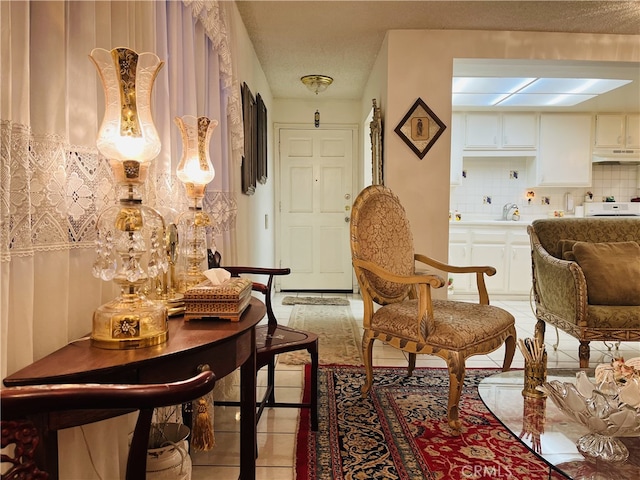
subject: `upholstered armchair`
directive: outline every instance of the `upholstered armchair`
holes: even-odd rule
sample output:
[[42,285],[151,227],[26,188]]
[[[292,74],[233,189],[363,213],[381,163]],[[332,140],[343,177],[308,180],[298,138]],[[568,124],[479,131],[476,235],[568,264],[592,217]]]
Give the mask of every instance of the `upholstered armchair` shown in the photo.
[[[504,310],[490,305],[483,275],[495,275],[495,269],[487,266],[451,266],[414,252],[412,233],[405,211],[396,195],[388,188],[375,184],[363,190],[354,202],[350,227],[352,260],[364,303],[364,331],[362,345],[366,376],[362,391],[363,396],[367,394],[373,382],[372,354],[374,341],[379,340],[409,354],[408,374],[412,374],[418,353],[438,356],[445,359],[449,372],[448,422],[455,434],[460,432],[459,404],[465,373],[465,361],[470,356],[490,353],[505,344],[504,371],[509,369],[515,352],[516,334],[513,315]],[[479,298],[479,303],[432,299],[432,289],[440,288],[446,284],[437,271],[472,274],[476,276]],[[434,272],[433,274],[416,273],[416,263]]]
[[640,232],[640,219],[633,217],[569,218],[565,217],[535,220],[528,228],[532,253],[533,290],[537,321],[536,336],[542,342],[544,338],[546,324],[550,324],[579,340],[578,352],[580,368],[587,368],[590,362],[590,341],[640,341]]

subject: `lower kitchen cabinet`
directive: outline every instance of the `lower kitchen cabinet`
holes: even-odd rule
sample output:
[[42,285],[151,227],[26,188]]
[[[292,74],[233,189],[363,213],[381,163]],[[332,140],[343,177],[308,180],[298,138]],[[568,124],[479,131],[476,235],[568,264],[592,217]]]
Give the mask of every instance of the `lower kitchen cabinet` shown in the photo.
[[525,231],[523,232],[510,232],[509,241],[509,257],[508,261],[509,267],[509,281],[507,293],[514,294],[529,294],[532,286],[531,250],[529,236]]
[[[496,274],[485,279],[490,298],[521,296],[528,295],[531,288],[531,261],[529,239],[526,230],[527,224],[523,223],[510,223],[494,225],[477,225],[451,224],[450,228],[449,251],[449,263],[456,266],[479,265],[487,265],[496,268]],[[453,295],[472,295],[477,293],[475,276],[467,274],[450,274],[453,284]]]

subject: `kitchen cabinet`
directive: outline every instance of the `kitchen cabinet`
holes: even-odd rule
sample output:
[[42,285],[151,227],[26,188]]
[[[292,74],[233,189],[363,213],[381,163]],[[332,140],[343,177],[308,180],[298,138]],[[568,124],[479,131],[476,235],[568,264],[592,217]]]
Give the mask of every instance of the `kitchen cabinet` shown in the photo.
[[500,118],[499,114],[493,113],[469,113],[465,115],[464,136],[464,149],[497,149],[500,145]]
[[[469,229],[451,225],[449,235],[449,256],[448,263],[457,266],[462,266],[471,265],[471,245],[468,236],[470,234]],[[455,294],[464,293],[471,293],[471,279],[475,275],[449,273],[449,279],[453,279],[453,289]]]
[[502,115],[502,142],[503,148],[537,149],[537,141],[538,119],[537,114],[525,113],[510,113]]
[[532,286],[531,246],[528,233],[525,231],[513,231],[509,237],[509,272],[508,277],[509,279],[508,292],[512,294],[529,294]]
[[[494,224],[489,225],[468,225],[457,223],[450,224],[449,252],[449,263],[456,266],[477,265],[488,265],[496,268],[496,275],[484,278],[490,298],[512,298],[516,296],[527,296],[531,288],[531,260],[529,238],[526,229],[527,223],[509,222]],[[453,280],[453,295],[471,296],[477,294],[475,275],[463,274],[448,274]]]
[[537,138],[538,116],[534,113],[495,113],[471,112],[465,114],[464,131],[464,150],[508,150],[535,150],[537,146]]
[[631,114],[627,115],[621,114],[596,114],[595,139],[595,148],[616,149],[640,149],[640,114]]
[[591,156],[591,144],[592,116],[588,114],[549,113],[540,115],[540,134],[537,157],[529,163],[528,172],[529,186],[586,187],[591,186],[592,167]]

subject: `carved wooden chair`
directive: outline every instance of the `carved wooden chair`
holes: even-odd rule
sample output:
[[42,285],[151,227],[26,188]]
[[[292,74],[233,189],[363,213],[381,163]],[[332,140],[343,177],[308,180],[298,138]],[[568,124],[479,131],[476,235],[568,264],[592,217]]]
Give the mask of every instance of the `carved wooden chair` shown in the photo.
[[[353,205],[350,228],[352,260],[364,303],[364,331],[362,345],[367,380],[361,390],[364,397],[373,383],[372,348],[376,339],[409,353],[409,376],[415,367],[416,353],[436,355],[446,360],[449,372],[448,423],[455,432],[459,432],[461,425],[458,406],[465,374],[465,361],[469,356],[490,353],[505,344],[504,371],[509,369],[515,352],[516,336],[513,316],[502,309],[490,305],[483,275],[495,275],[495,268],[487,266],[451,266],[414,252],[412,235],[407,217],[398,197],[388,188],[378,185],[365,188],[359,195]],[[479,303],[432,299],[432,289],[445,285],[443,278],[436,274],[416,274],[416,261],[435,271],[476,274]],[[374,310],[374,302],[381,307]]]
[[[1,414],[1,448],[12,447],[2,452],[1,463],[10,467],[2,475],[3,480],[28,478],[33,479],[48,479],[50,474],[57,479],[57,472],[48,472],[41,470],[51,452],[45,452],[43,447],[38,448],[44,437],[50,434],[56,435],[54,422],[47,422],[44,413],[61,412],[76,419],[86,419],[85,423],[96,421],[96,415],[87,415],[88,410],[106,411],[101,419],[138,410],[139,414],[133,435],[127,461],[126,480],[139,480],[145,477],[148,440],[154,408],[180,404],[205,395],[213,389],[215,382],[214,372],[207,371],[187,380],[165,384],[76,384],[44,385],[4,388],[0,390]],[[82,424],[82,420],[74,420],[76,425]],[[57,465],[57,458],[51,461]]]
[[[267,276],[267,283],[252,282],[252,290],[264,294],[268,323],[259,325],[255,328],[256,334],[256,372],[267,365],[267,387],[265,393],[257,406],[256,422],[259,420],[265,407],[297,408],[310,408],[311,429],[316,431],[318,426],[317,393],[318,369],[318,336],[313,333],[299,330],[285,326],[279,324],[273,311],[271,295],[274,277],[280,275],[287,275],[291,272],[289,268],[276,268],[233,266],[221,266],[226,270],[230,272],[232,276],[247,275]],[[311,362],[311,379],[310,402],[278,402],[275,398],[275,363],[277,355],[287,352],[305,350],[309,353]],[[209,268],[220,267],[220,257],[215,258],[209,254]],[[238,402],[226,401],[215,401],[219,405],[236,405]]]

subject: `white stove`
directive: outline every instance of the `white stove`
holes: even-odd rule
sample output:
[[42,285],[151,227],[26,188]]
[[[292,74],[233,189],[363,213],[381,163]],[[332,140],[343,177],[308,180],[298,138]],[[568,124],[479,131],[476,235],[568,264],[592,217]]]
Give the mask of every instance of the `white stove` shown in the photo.
[[585,216],[640,216],[640,202],[585,202],[584,204]]

